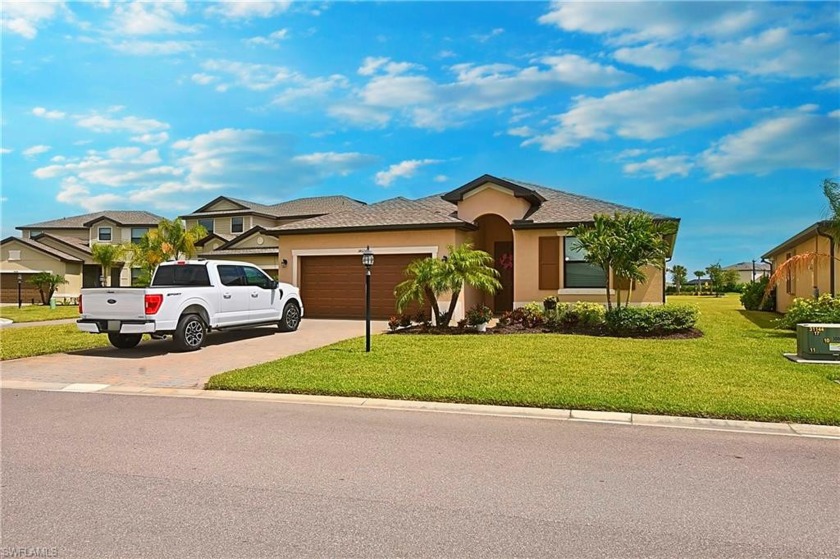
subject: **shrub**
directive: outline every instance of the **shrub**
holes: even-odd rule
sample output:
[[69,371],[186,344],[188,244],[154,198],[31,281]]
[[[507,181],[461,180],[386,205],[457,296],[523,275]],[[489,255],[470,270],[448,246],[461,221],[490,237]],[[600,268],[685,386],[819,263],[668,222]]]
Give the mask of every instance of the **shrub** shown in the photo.
[[558,305],[558,298],[555,296],[547,296],[543,301],[543,307],[546,312],[551,311],[556,309]]
[[521,323],[526,327],[530,328],[539,326],[545,323],[545,312],[542,304],[537,302],[530,302],[521,308],[522,312],[522,318]]
[[769,277],[762,277],[757,281],[746,284],[739,300],[746,310],[775,311],[775,293],[773,292],[762,302],[769,281]]
[[689,331],[695,326],[699,313],[698,308],[687,305],[674,305],[669,304],[662,306],[638,307],[626,307],[619,310],[615,309],[606,312],[606,324],[615,334],[628,335],[661,335]]
[[797,298],[793,300],[785,315],[777,321],[778,327],[796,330],[796,324],[805,323],[836,323],[840,322],[840,298],[835,298],[827,294],[825,294],[816,299],[810,298]]
[[407,327],[411,326],[412,322],[412,317],[408,314],[402,314],[399,318],[399,325],[402,327]]
[[484,324],[490,321],[493,316],[492,310],[488,307],[482,304],[477,304],[466,312],[466,318],[469,325],[475,325]]
[[421,310],[414,316],[413,321],[423,326],[428,326],[430,323],[429,319],[426,316],[425,311]]
[[604,323],[606,314],[606,309],[603,304],[588,302],[577,302],[571,307],[571,311],[578,317],[578,323],[584,326],[596,326]]

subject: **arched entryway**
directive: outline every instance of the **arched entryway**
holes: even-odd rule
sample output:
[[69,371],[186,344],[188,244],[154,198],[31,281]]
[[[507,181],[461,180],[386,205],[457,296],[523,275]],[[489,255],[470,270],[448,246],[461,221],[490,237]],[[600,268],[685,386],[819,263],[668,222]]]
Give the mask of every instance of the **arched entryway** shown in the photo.
[[514,279],[513,267],[514,261],[514,251],[513,234],[510,224],[501,216],[494,214],[486,214],[474,220],[479,229],[474,234],[475,247],[489,253],[494,259],[494,266],[499,273],[502,289],[494,295],[483,295],[483,303],[489,307],[496,313],[501,313],[513,309]]

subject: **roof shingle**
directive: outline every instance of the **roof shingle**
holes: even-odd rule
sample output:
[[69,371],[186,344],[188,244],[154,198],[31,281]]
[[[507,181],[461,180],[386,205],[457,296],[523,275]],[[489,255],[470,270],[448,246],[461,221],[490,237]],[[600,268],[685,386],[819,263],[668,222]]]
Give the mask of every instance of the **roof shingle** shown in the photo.
[[8,237],[0,242],[0,244],[5,244],[12,241],[17,241],[32,248],[50,255],[64,261],[78,263],[83,262],[83,260],[47,245],[35,241],[31,239],[18,237]]
[[109,219],[120,225],[143,225],[154,226],[159,223],[162,217],[145,211],[124,211],[120,210],[112,211],[110,210],[74,216],[16,227],[20,230],[27,229],[83,229],[87,228],[89,223],[105,218]]

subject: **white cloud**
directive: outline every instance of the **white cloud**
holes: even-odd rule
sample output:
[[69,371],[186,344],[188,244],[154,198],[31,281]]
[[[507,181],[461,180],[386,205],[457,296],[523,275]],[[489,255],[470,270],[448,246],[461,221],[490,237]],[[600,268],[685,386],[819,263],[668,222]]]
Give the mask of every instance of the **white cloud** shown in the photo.
[[275,16],[284,12],[288,9],[291,4],[291,0],[261,0],[257,1],[241,0],[223,1],[214,2],[205,12],[206,14],[232,20],[241,19],[266,18]]
[[573,107],[565,113],[553,117],[558,124],[550,131],[527,140],[524,145],[536,144],[546,151],[554,151],[579,145],[587,141],[604,141],[613,136],[636,139],[651,140],[670,136],[735,118],[744,113],[739,104],[738,80],[732,79],[701,78],[686,78],[680,80],[665,82],[642,88],[621,91],[599,98],[581,96],[575,99]]
[[676,40],[687,36],[700,37],[724,37],[748,31],[775,17],[777,12],[770,6],[751,3],[701,2],[629,2],[623,3],[585,2],[563,3],[554,1],[549,12],[539,18],[540,23],[555,26],[565,31],[609,35],[620,43],[627,43],[654,40]]
[[13,151],[12,149],[6,148],[0,148],[0,154],[4,154],[3,155],[12,153]]
[[840,160],[840,137],[837,130],[840,125],[840,112],[834,111],[826,115],[814,112],[815,106],[809,105],[783,115],[771,117],[741,131],[725,136],[702,154],[699,160],[713,178],[741,174],[751,174],[764,175],[780,169],[810,169],[834,172]]
[[732,70],[757,75],[779,75],[792,77],[825,76],[835,75],[838,70],[837,47],[836,40],[826,35],[793,35],[785,28],[775,28],[740,40],[693,46],[688,49],[688,54],[691,58],[691,66],[706,70]]
[[483,34],[476,34],[472,35],[472,38],[482,43],[484,43],[504,33],[504,28],[493,28],[490,32]]
[[192,81],[198,84],[203,85],[208,85],[218,80],[219,77],[203,73],[196,73],[191,76]]
[[668,70],[679,62],[681,55],[679,50],[663,47],[654,43],[639,47],[627,47],[616,50],[613,56],[618,61],[637,66],[653,68],[658,71]]
[[135,1],[115,4],[109,24],[111,31],[120,36],[173,35],[198,32],[198,27],[179,23],[177,18],[186,14],[188,7],[186,2],[181,0],[162,2],[149,2]]
[[43,107],[35,107],[31,111],[33,115],[43,118],[50,119],[63,119],[66,115],[66,113],[56,110],[48,110]]
[[331,106],[327,109],[327,113],[334,118],[360,126],[364,128],[380,128],[388,124],[391,119],[390,113],[384,109],[351,103],[341,103]]
[[272,105],[289,105],[295,102],[319,102],[331,92],[336,89],[349,87],[349,82],[344,76],[338,75],[327,76],[329,77],[308,79],[301,77],[296,77],[294,81],[300,85],[287,88],[272,99]]
[[314,167],[330,168],[334,169],[331,174],[346,176],[359,169],[367,166],[375,162],[376,158],[372,156],[356,152],[336,153],[338,152],[317,152],[309,154],[296,156],[292,157],[292,162]]
[[33,157],[47,152],[51,150],[51,146],[45,145],[36,145],[28,148],[22,151],[22,154],[27,157]]
[[255,46],[267,46],[273,48],[277,48],[280,42],[289,38],[289,34],[288,29],[284,28],[276,31],[266,36],[258,36],[243,40],[247,44]]
[[147,133],[136,136],[130,138],[132,141],[149,145],[159,145],[164,143],[168,141],[169,137],[168,133],[164,132],[157,133]]
[[88,189],[95,186],[103,186],[111,188],[144,185],[155,185],[164,180],[169,180],[182,174],[182,170],[170,165],[161,165],[161,157],[156,149],[144,151],[137,147],[121,147],[103,151],[91,150],[84,157],[66,158],[61,162],[36,169],[32,175],[43,180],[65,177],[73,186],[82,186]]
[[193,51],[196,47],[198,43],[191,41],[182,41],[174,40],[156,41],[128,40],[130,41],[112,42],[108,43],[111,48],[122,53],[139,56],[151,56],[176,54]]
[[445,175],[439,174],[434,177],[434,182],[441,183],[449,181],[449,177]]
[[385,187],[389,187],[395,180],[413,177],[421,167],[429,165],[441,163],[443,160],[429,159],[421,160],[406,160],[389,166],[387,170],[376,172],[375,179],[376,184]]
[[169,128],[169,124],[152,119],[145,119],[132,116],[128,116],[117,118],[94,113],[93,114],[77,117],[76,124],[81,127],[100,133],[127,132],[140,135],[163,131]]
[[455,79],[447,82],[438,82],[416,72],[423,68],[413,63],[394,62],[387,58],[366,58],[358,71],[359,75],[370,76],[369,81],[351,98],[342,101],[329,109],[329,114],[356,123],[370,124],[370,114],[378,115],[374,123],[381,125],[391,119],[391,113],[396,112],[415,127],[440,129],[459,124],[463,117],[472,113],[527,101],[554,91],[577,86],[610,87],[627,81],[631,76],[611,66],[604,66],[576,55],[545,56],[526,67],[519,67],[508,64],[459,64],[449,67]]
[[822,91],[827,90],[840,89],[840,78],[833,78],[835,79],[828,80],[822,83],[815,87],[816,90]]
[[208,60],[202,64],[202,69],[219,74],[225,74],[233,80],[231,84],[257,91],[263,91],[277,86],[282,83],[292,81],[296,74],[285,67],[261,64],[248,63],[219,59],[217,60]]
[[682,155],[674,155],[676,156],[657,157],[651,158],[641,162],[634,162],[626,163],[623,167],[623,171],[627,174],[634,175],[654,176],[658,181],[673,176],[686,177],[690,173],[694,166],[694,164],[688,156]]
[[21,36],[27,39],[34,39],[37,35],[39,27],[53,19],[60,13],[67,13],[66,3],[62,1],[46,2],[28,2],[18,1],[16,2],[3,2],[0,12],[2,16],[2,29]]

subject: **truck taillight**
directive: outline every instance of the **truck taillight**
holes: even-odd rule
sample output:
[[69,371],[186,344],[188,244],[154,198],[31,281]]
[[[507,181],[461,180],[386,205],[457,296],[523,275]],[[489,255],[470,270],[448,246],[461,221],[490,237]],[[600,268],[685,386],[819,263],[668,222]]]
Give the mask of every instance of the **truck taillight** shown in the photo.
[[159,310],[162,304],[163,298],[163,294],[145,294],[145,315],[152,315],[156,314]]
[[83,314],[83,308],[82,295],[80,295],[78,299],[78,310],[79,314]]

